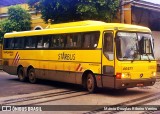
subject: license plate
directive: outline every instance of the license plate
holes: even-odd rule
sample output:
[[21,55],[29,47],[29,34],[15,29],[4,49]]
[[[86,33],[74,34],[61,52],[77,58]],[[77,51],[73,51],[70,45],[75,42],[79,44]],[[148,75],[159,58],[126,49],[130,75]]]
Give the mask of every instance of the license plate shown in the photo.
[[145,85],[142,84],[137,84],[137,87],[141,87]]

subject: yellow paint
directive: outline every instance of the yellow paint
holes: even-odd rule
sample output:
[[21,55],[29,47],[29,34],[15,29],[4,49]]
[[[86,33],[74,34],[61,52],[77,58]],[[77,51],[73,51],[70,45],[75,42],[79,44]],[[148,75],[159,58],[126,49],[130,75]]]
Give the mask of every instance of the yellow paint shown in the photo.
[[[151,33],[150,29],[145,27],[133,25],[126,24],[112,23],[106,23],[98,21],[91,21],[87,20],[89,21],[84,21],[61,24],[51,25],[47,28],[49,29],[35,31],[31,31],[19,32],[9,33],[5,34],[5,38],[13,38],[26,36],[45,35],[54,34],[75,33],[79,32],[96,31],[100,31],[100,36],[97,48],[96,50],[3,50],[3,59],[9,61],[9,66],[14,66],[19,67],[17,66],[21,65],[26,68],[31,65],[35,68],[40,69],[58,70],[63,71],[82,72],[82,73],[87,70],[91,70],[93,73],[98,74],[102,74],[102,66],[106,65],[115,67],[115,74],[118,73],[128,74],[126,75],[132,78],[130,79],[140,79],[139,74],[143,73],[144,75],[143,79],[144,78],[150,78],[152,74],[152,72],[156,72],[156,61],[133,61],[135,62],[127,61],[121,61],[117,60],[116,53],[116,44],[114,44],[115,51],[114,60],[112,61],[107,60],[107,59],[102,53],[103,44],[102,46],[103,35],[104,31],[112,31],[115,37],[117,30],[124,31],[134,31]],[[74,60],[63,60],[59,59],[59,54],[61,54],[62,53],[70,54],[68,55],[70,56],[74,54],[75,58]],[[18,51],[18,53],[20,57],[20,59],[17,65],[12,64],[14,60],[15,56]],[[81,65],[82,69],[83,70],[78,70],[79,63]]]

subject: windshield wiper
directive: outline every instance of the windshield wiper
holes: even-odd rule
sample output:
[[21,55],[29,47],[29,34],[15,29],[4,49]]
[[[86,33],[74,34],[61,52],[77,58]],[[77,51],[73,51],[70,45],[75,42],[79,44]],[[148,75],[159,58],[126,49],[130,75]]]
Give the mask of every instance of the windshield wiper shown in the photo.
[[133,55],[133,60],[130,61],[133,62],[134,62],[135,58]]
[[137,50],[134,50],[133,59],[131,62],[135,62],[134,61],[136,57],[137,55],[138,57],[138,53]]

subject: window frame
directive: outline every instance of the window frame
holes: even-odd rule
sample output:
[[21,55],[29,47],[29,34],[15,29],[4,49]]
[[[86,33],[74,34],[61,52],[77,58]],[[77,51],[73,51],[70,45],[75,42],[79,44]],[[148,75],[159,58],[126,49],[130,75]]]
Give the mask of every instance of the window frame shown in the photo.
[[[103,54],[107,59],[109,61],[114,61],[114,60],[115,55],[114,57],[115,53],[114,49],[115,51],[114,44],[114,31],[104,31],[103,34],[103,40],[102,38],[103,44],[102,42],[103,46],[102,44],[103,49],[102,47],[103,51]],[[106,56],[105,52],[104,51],[105,51],[104,48],[105,44],[104,39],[105,41],[105,34],[108,33],[112,34],[112,44],[113,42],[112,46],[113,52],[106,52],[109,53],[113,53],[113,59],[109,59],[109,56]]]
[[[5,40],[9,39],[13,39],[14,45],[16,45],[15,44],[15,39],[22,38],[24,39],[24,44],[22,48],[15,48],[15,46],[14,47],[12,48],[3,48],[6,50],[10,50],[8,49],[15,50],[95,50],[98,46],[101,34],[101,32],[99,31],[87,31],[83,32],[77,32],[73,33],[69,32],[69,33],[51,34],[42,35],[26,36],[17,37],[15,38],[16,37],[10,38],[5,38]],[[90,34],[88,35],[92,34],[93,32],[93,36],[96,36],[91,39],[91,37],[89,44],[90,42],[90,46],[92,42],[91,41],[92,39],[97,37],[96,43],[97,43],[96,47],[92,46],[88,47],[89,48],[83,47],[84,39],[84,35],[86,34]],[[60,47],[56,46],[58,47],[51,47],[52,43],[52,38],[55,39],[57,38],[54,36],[60,37],[58,36],[62,37],[64,45],[64,46]],[[44,41],[45,37],[49,37],[49,46],[48,48],[44,48],[44,46],[38,48],[37,46],[38,44],[38,38],[42,37],[40,38],[42,38],[42,45],[44,45]],[[67,35],[71,35],[72,37],[72,41],[73,45],[75,43],[76,45],[80,43],[80,45],[78,46],[66,47],[66,45]],[[28,40],[30,40],[32,41],[33,44],[33,41],[36,42],[34,43],[35,47],[32,47],[30,43],[27,49],[27,47],[26,47]],[[97,36],[94,35],[97,34]],[[77,38],[80,37],[79,39]],[[35,39],[33,40],[30,39]]]

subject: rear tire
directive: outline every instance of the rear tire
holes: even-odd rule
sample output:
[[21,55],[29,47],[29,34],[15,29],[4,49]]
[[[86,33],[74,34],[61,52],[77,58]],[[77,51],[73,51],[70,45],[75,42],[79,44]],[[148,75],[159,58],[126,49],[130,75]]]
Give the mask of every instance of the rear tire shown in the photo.
[[18,70],[17,74],[20,81],[23,82],[27,80],[27,76],[26,78],[23,67],[20,67]]
[[30,68],[32,69],[29,69],[28,74],[29,82],[33,84],[37,82],[37,81],[34,68]]
[[89,92],[90,93],[92,93],[96,92],[97,88],[96,80],[93,74],[91,73],[90,72],[87,76],[86,85],[86,87]]

